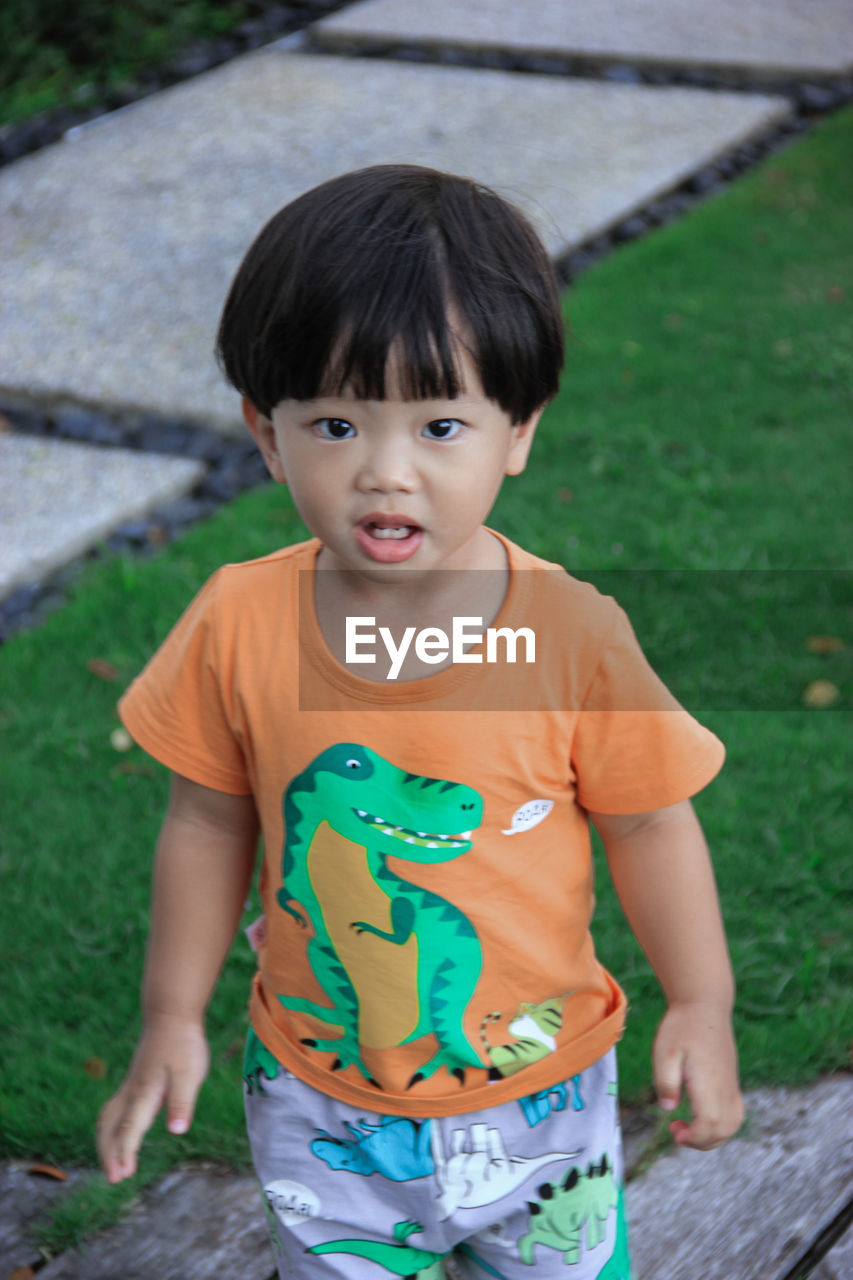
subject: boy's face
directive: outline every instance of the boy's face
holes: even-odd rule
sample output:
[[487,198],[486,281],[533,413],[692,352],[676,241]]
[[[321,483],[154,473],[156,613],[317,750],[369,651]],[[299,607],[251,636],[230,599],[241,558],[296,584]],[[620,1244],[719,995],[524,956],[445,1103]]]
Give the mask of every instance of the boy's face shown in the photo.
[[370,579],[373,570],[398,566],[409,572],[483,567],[484,538],[480,531],[506,475],[523,471],[541,410],[525,423],[515,426],[497,403],[486,398],[471,358],[461,349],[462,390],[455,400],[401,400],[391,380],[388,400],[360,401],[347,392],[310,401],[282,400],[267,419],[244,400],[244,416],[274,479],[290,486],[295,505],[306,525],[324,543],[320,567],[356,571]]

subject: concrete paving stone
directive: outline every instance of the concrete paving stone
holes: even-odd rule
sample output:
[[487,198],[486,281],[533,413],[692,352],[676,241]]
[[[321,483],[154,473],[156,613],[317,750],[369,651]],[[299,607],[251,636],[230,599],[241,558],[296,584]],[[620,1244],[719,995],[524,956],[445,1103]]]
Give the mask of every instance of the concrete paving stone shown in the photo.
[[0,599],[21,583],[36,581],[80,555],[124,520],[133,518],[184,493],[198,480],[205,470],[203,462],[117,449],[104,449],[77,443],[12,434],[0,434]]
[[[806,1090],[784,1089],[759,1091],[748,1098],[748,1126],[743,1136],[708,1154],[683,1148],[658,1160],[645,1175],[628,1185],[627,1202],[636,1280],[745,1280],[773,1280],[798,1254],[829,1212],[853,1195],[853,1076],[841,1076],[823,1081]],[[826,1280],[833,1276],[835,1261],[844,1261],[844,1240],[822,1264]]]
[[159,1182],[137,1202],[120,1224],[97,1234],[80,1249],[71,1250],[50,1262],[39,1274],[42,1280],[242,1280],[267,1280],[275,1267],[257,1181],[252,1175],[231,1176],[213,1171],[177,1171]]
[[251,54],[90,124],[67,140],[0,171],[0,351],[0,386],[39,398],[65,394],[84,401],[197,418],[229,431],[239,427],[236,396],[225,385],[211,355],[218,315],[233,271],[260,226],[285,202],[328,177],[375,162],[416,162],[472,175],[498,188],[529,211],[553,253],[564,251],[627,216],[721,154],[778,123],[790,112],[785,99],[669,87],[653,88],[476,70],[296,54],[276,49]]
[[610,60],[665,67],[731,71],[761,76],[802,78],[844,74],[853,70],[853,8],[848,0],[714,0],[603,0],[537,0],[534,11],[515,0],[484,0],[464,5],[455,0],[365,0],[313,25],[311,37],[330,47],[340,41],[399,41],[473,49],[497,49],[544,55],[562,54],[599,61]]
[[0,1276],[5,1280],[17,1268],[26,1266],[39,1259],[39,1250],[36,1241],[36,1223],[45,1217],[52,1207],[72,1190],[84,1184],[91,1175],[87,1171],[73,1170],[62,1180],[32,1172],[34,1165],[14,1162],[0,1166]]

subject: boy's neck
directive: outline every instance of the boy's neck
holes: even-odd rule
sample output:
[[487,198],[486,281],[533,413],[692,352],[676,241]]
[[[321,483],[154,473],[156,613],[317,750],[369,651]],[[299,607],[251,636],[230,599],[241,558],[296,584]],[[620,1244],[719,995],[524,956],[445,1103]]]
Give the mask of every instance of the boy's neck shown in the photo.
[[[314,598],[317,621],[330,652],[341,665],[358,677],[382,683],[388,678],[381,653],[376,664],[351,664],[346,661],[346,619],[373,617],[376,630],[386,626],[399,644],[407,628],[414,627],[416,634],[426,628],[438,628],[451,635],[454,617],[474,617],[482,619],[482,628],[489,627],[498,613],[506,596],[509,578],[508,558],[504,544],[484,527],[477,568],[436,570],[423,574],[389,574],[386,582],[380,572],[367,579],[355,572],[323,567],[319,561],[314,578]],[[428,664],[419,660],[411,643],[396,683],[432,676],[452,665],[452,658],[440,664]]]

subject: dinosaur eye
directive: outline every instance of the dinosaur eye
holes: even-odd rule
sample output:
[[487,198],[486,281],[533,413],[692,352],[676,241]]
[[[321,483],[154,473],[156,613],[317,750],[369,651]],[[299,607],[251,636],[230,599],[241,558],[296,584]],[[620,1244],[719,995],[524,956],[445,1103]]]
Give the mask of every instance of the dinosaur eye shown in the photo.
[[346,762],[346,767],[349,769],[357,769],[361,768],[362,762],[355,758],[349,758]]

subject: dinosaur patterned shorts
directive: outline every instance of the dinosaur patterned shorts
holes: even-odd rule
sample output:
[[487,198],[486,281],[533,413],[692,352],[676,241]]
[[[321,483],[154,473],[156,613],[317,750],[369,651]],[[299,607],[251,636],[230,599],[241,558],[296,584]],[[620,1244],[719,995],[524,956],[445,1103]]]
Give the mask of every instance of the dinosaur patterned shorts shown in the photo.
[[570,1280],[630,1280],[622,1186],[623,1170],[616,1090],[616,1051],[612,1049],[585,1072],[547,1090],[488,1110],[441,1118],[416,1119],[362,1112],[320,1093],[280,1068],[272,1080],[260,1071],[248,1078],[245,1100],[249,1137],[270,1225],[280,1278],[376,1280],[391,1276],[429,1279],[498,1277],[514,1280],[531,1274]]

